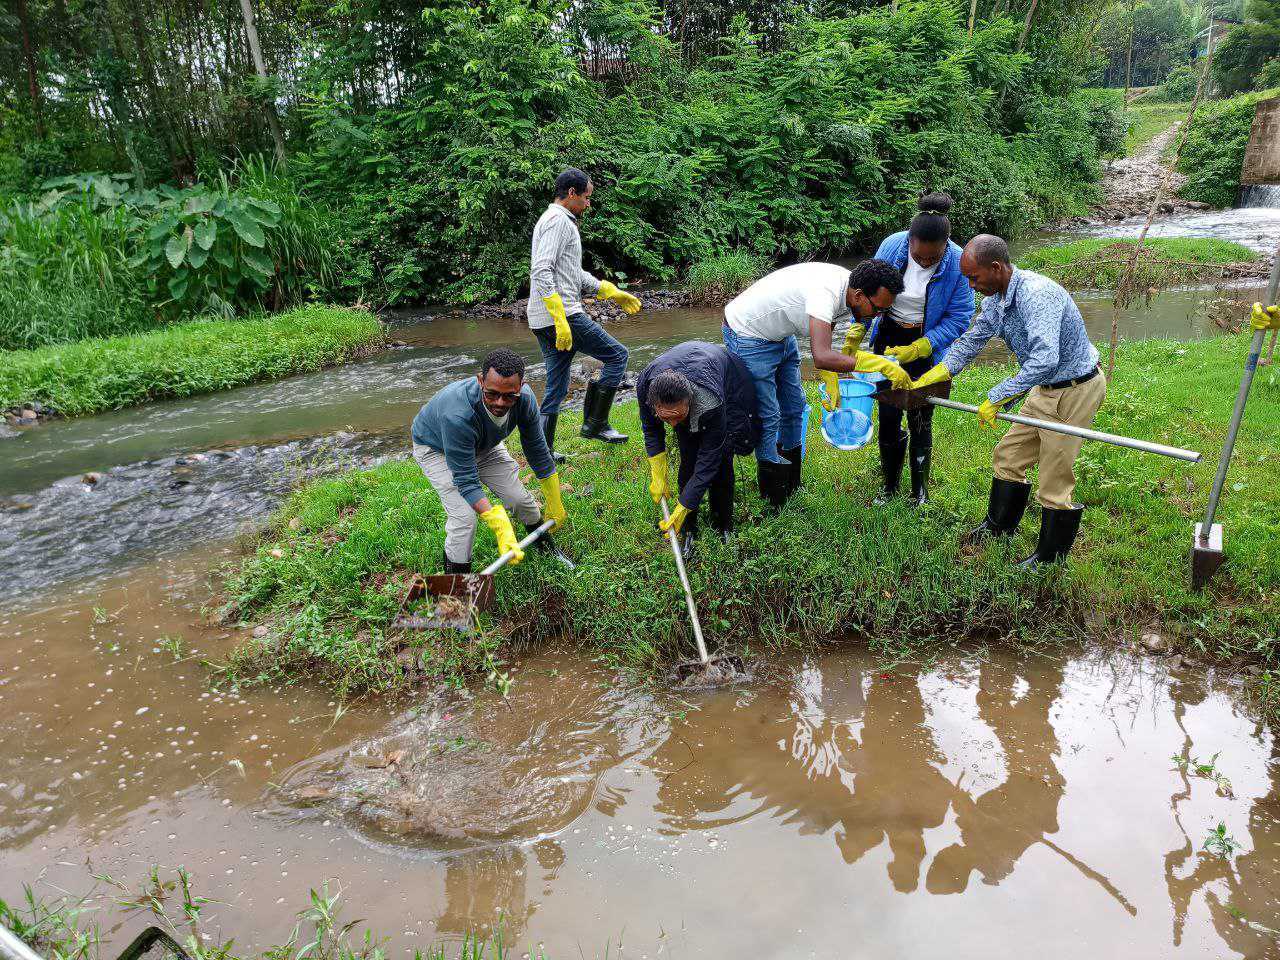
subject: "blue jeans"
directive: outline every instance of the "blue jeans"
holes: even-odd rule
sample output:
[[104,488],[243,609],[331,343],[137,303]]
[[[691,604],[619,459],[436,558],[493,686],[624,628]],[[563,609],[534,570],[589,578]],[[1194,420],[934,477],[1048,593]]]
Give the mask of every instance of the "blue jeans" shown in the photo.
[[573,347],[566,352],[555,348],[556,334],[554,325],[533,330],[540,345],[546,365],[546,386],[540,408],[542,415],[556,415],[568,390],[572,361],[576,352],[581,351],[601,361],[603,365],[599,382],[603,388],[617,387],[624,375],[629,355],[627,348],[609,334],[585,313],[575,313],[566,317],[573,339]]
[[781,341],[771,341],[736,334],[726,323],[721,329],[727,349],[742,359],[754,381],[758,412],[762,422],[761,437],[756,449],[756,458],[761,461],[784,462],[777,450],[797,448],[801,445],[805,430],[805,416],[807,405],[800,377],[800,359],[795,337],[789,336]]

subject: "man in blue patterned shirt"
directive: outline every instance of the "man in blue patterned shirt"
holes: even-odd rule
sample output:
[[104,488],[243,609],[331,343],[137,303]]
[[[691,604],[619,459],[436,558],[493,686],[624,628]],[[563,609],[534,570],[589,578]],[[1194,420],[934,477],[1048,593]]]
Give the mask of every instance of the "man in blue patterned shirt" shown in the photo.
[[[985,297],[980,312],[966,333],[954,342],[944,360],[914,382],[913,387],[926,386],[956,376],[994,336],[1003,339],[1020,363],[1020,370],[992,388],[978,410],[984,424],[994,428],[1000,406],[1026,394],[1021,412],[1026,416],[1088,428],[1106,393],[1106,381],[1098,366],[1098,351],[1090,342],[1078,307],[1059,284],[1037,273],[1012,266],[1004,239],[991,235],[981,235],[968,242],[959,266],[972,287]],[[1017,529],[1029,499],[1028,467],[1039,463],[1038,500],[1043,509],[1037,550],[1021,565],[1029,567],[1064,559],[1078,534],[1083,507],[1074,503],[1074,464],[1083,440],[1015,423],[998,443],[993,454],[994,477],[986,520],[969,535],[973,539],[1010,535]]]

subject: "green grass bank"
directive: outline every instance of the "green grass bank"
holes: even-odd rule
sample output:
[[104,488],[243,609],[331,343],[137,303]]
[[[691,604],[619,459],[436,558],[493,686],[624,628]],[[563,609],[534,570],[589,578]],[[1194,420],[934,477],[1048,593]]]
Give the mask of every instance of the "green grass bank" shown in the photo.
[[[1134,283],[1141,287],[1161,289],[1169,286],[1215,282],[1254,272],[1250,266],[1258,262],[1258,254],[1243,245],[1214,238],[1147,238],[1135,266]],[[1136,244],[1136,240],[1118,240],[1110,238],[1088,238],[1061,244],[1039,247],[1019,257],[1018,266],[1044,273],[1071,289],[1090,288],[1116,289]]]
[[81,416],[162,399],[186,397],[318,369],[358,358],[384,346],[385,338],[380,320],[367,311],[308,305],[280,313],[235,320],[206,320],[177,324],[148,333],[89,340],[31,350],[0,352],[0,409],[38,402],[63,416]]
[[1148,145],[1155,137],[1169,129],[1173,124],[1185,119],[1190,107],[1190,103],[1163,103],[1139,101],[1128,106],[1126,110],[1129,120],[1126,148],[1128,154],[1134,154]]
[[[1082,534],[1066,570],[1030,575],[1009,565],[1032,550],[1039,517],[1034,506],[1013,541],[974,552],[962,551],[958,538],[984,515],[995,435],[966,414],[937,412],[931,503],[918,513],[901,501],[875,507],[879,476],[875,443],[854,453],[829,448],[811,419],[803,488],[780,515],[766,515],[757,496],[753,461],[738,459],[737,538],[726,546],[704,536],[690,572],[710,641],[759,650],[865,633],[875,649],[905,657],[976,638],[1036,643],[1121,634],[1159,624],[1184,650],[1218,661],[1277,663],[1280,614],[1280,456],[1280,385],[1271,371],[1257,377],[1222,508],[1230,562],[1203,596],[1188,590],[1187,567],[1192,525],[1202,511],[1246,355],[1244,336],[1195,342],[1147,341],[1124,343],[1098,429],[1200,449],[1206,460],[1196,467],[1097,443],[1087,443],[1078,463],[1078,497],[1088,508]],[[574,457],[562,471],[571,523],[557,539],[580,562],[576,575],[566,577],[536,556],[500,575],[498,615],[476,641],[433,632],[399,636],[389,629],[407,571],[438,572],[443,521],[438,501],[414,463],[401,460],[308,485],[287,501],[252,553],[226,572],[229,618],[268,625],[267,637],[246,640],[224,667],[238,683],[320,682],[342,695],[399,688],[415,678],[456,683],[488,671],[515,645],[566,636],[621,666],[649,671],[693,648],[671,554],[657,535],[635,405],[617,409],[616,424],[633,435],[629,445],[606,449],[573,439],[564,446]],[[1004,373],[1000,367],[967,371],[953,395],[973,402]],[[481,530],[475,560],[485,564],[496,554],[490,537]]]

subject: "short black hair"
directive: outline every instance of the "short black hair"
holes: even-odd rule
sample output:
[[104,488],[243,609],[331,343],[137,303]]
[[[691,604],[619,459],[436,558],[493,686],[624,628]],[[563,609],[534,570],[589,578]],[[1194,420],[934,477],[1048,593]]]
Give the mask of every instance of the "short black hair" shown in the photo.
[[912,219],[909,229],[909,236],[930,243],[949,240],[951,231],[951,226],[948,214],[954,202],[950,195],[940,192],[930,192],[922,195],[917,202],[919,211]]
[[884,260],[872,258],[861,262],[854,266],[849,275],[848,288],[859,290],[869,298],[875,295],[882,287],[896,297],[904,288],[903,277],[896,267]]
[[555,183],[555,199],[563,199],[567,197],[571,189],[579,195],[585,194],[591,180],[587,173],[577,168],[567,168],[557,176]]
[[519,376],[523,378],[526,366],[524,358],[518,354],[506,348],[499,348],[489,353],[483,360],[480,375],[482,379],[491,368],[501,377]]
[[693,396],[692,384],[684,374],[674,369],[666,369],[655,375],[649,389],[647,399],[650,406],[668,406],[691,401]]
[[989,266],[995,263],[1011,264],[1007,243],[1004,239],[992,234],[982,234],[973,238],[966,247],[981,267]]

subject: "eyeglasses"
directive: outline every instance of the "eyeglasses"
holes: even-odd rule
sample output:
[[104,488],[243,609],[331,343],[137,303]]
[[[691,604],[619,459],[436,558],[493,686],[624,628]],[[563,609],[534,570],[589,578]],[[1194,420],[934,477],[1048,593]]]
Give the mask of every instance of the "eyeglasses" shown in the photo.
[[485,401],[492,403],[497,403],[502,401],[506,401],[513,404],[518,401],[521,392],[503,392],[486,389],[482,389],[482,394]]

